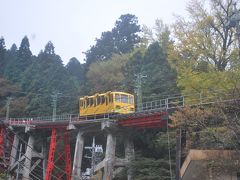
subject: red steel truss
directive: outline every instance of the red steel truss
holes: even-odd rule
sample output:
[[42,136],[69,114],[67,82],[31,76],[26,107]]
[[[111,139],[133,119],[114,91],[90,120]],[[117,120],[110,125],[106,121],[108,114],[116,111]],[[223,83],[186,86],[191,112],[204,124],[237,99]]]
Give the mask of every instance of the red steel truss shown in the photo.
[[2,127],[0,129],[0,158],[3,159],[4,157],[4,139],[5,129],[6,128]]
[[64,144],[65,160],[66,162],[65,171],[67,175],[67,180],[71,180],[71,176],[72,170],[71,163],[72,165],[71,159],[70,144],[69,134],[68,133],[64,133]]
[[[52,129],[51,139],[49,151],[47,168],[46,171],[46,175],[45,179],[47,180],[51,180],[52,175],[53,176],[59,180],[63,179],[70,180],[71,180],[71,174],[72,166],[71,168],[72,162],[71,163],[70,145],[69,134],[66,130],[60,129]],[[63,148],[59,147],[57,148],[57,145],[61,145],[60,141],[62,141],[64,142],[64,146]],[[63,171],[61,166],[65,166],[65,172],[64,169]],[[56,151],[56,147],[58,150],[59,151]],[[61,148],[62,150],[64,152],[61,152]]]
[[46,180],[51,180],[52,171],[54,166],[54,155],[56,147],[56,129],[52,129],[51,139],[49,151],[48,160],[46,172]]
[[10,158],[10,154],[13,142],[13,134],[9,132],[6,128],[6,127],[1,126],[0,129],[0,172],[6,172],[6,171],[8,167]]
[[133,127],[142,129],[143,128],[153,128],[166,127],[167,125],[167,120],[168,116],[167,112],[153,112],[155,113],[150,113],[142,114],[144,113],[138,114],[132,114],[123,118],[118,120],[118,124],[124,127]]

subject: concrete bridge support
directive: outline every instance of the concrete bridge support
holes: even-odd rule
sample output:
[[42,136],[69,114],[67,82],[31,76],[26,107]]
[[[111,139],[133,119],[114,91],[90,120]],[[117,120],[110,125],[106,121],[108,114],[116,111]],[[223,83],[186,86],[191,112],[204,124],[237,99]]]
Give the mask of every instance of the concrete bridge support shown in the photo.
[[30,135],[28,141],[28,143],[25,155],[26,156],[24,164],[23,173],[23,180],[29,180],[30,178],[29,176],[31,172],[31,164],[33,152],[34,140],[34,139],[33,135]]
[[124,145],[125,149],[125,158],[128,164],[127,167],[128,168],[127,173],[127,180],[133,180],[133,170],[129,163],[133,160],[134,160],[135,157],[134,146],[132,138],[130,136],[126,138],[125,139]]
[[42,154],[43,158],[42,163],[43,176],[44,180],[46,176],[46,172],[47,160],[47,138],[44,138],[42,142]]
[[79,132],[78,132],[76,141],[74,157],[73,165],[72,176],[72,180],[78,180],[81,176],[82,157],[83,157],[84,140],[83,133],[80,129]]
[[10,164],[9,168],[14,164],[17,158],[17,154],[19,142],[19,138],[17,134],[15,134],[14,137],[13,143],[11,151],[10,160]]
[[[8,169],[10,170],[11,168],[14,164],[18,158],[17,155],[19,143],[19,138],[17,133],[16,135],[15,133],[14,138],[11,151],[10,158],[10,163]],[[13,178],[13,176],[12,178],[10,174],[9,173],[8,178],[10,180],[14,179]]]
[[106,132],[108,132],[107,136],[106,151],[105,156],[104,173],[103,179],[106,180],[111,180],[113,179],[113,175],[115,159],[115,155],[116,141],[116,136],[112,133],[114,132],[108,131]]

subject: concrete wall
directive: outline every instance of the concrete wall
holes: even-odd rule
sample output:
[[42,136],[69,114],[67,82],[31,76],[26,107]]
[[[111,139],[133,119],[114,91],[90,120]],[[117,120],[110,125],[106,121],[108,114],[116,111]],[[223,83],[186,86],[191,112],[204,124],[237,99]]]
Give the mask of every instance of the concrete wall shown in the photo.
[[225,169],[223,168],[216,171],[212,170],[210,165],[210,161],[214,160],[216,162],[221,159],[224,163],[224,159],[226,159],[229,163],[229,161],[234,163],[234,158],[237,154],[236,151],[218,150],[190,150],[181,168],[181,172],[180,172],[182,180],[237,180],[237,173],[230,169]]

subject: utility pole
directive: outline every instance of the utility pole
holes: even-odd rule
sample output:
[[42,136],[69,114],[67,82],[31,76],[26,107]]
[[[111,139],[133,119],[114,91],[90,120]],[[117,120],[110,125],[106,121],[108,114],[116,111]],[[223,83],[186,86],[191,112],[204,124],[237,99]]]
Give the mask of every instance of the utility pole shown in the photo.
[[56,93],[56,92],[52,95],[53,101],[53,109],[52,120],[53,122],[56,121],[56,113],[57,105],[57,101],[58,95],[61,93]]
[[134,76],[136,76],[136,84],[135,89],[136,87],[135,91],[137,100],[137,111],[141,111],[142,109],[142,79],[147,77],[146,75],[142,75],[142,73],[140,73]]
[[[238,47],[240,50],[240,10],[237,9],[237,4],[235,1],[234,6],[234,10],[232,15],[228,20],[226,23],[226,26],[230,28],[236,28],[236,34],[238,41]],[[240,56],[240,51],[239,54]]]
[[83,147],[86,149],[90,150],[91,154],[91,156],[85,156],[85,158],[91,159],[91,167],[90,176],[93,176],[94,174],[95,166],[99,158],[98,159],[99,155],[100,152],[100,154],[104,152],[103,151],[102,145],[96,145],[95,140],[95,136],[93,137],[92,146]]
[[92,174],[91,172],[92,176],[94,174],[95,164],[95,136],[93,137],[92,148],[92,157],[91,161],[92,159],[91,164],[91,170]]
[[86,149],[90,150],[91,154],[91,156],[85,156],[85,158],[91,159],[91,175],[90,173],[91,177],[94,173],[95,163],[95,135],[93,138],[92,146],[83,147]]
[[7,99],[6,109],[7,107],[6,114],[6,121],[10,120],[9,119],[10,105],[12,99],[13,98],[9,97]]

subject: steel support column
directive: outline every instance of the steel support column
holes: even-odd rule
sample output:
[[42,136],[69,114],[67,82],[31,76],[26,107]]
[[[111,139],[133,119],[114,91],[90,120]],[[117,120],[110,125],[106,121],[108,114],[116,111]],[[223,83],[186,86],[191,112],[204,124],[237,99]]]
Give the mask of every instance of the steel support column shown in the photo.
[[5,129],[6,128],[2,127],[0,129],[0,158],[3,159],[4,159],[4,139]]
[[45,180],[46,176],[46,172],[47,160],[47,142],[46,144],[47,140],[48,139],[43,139],[42,144],[42,152],[43,158],[42,162],[43,172],[43,177]]
[[84,139],[83,134],[80,130],[77,135],[76,143],[75,148],[74,158],[73,165],[72,176],[73,174],[72,180],[76,180],[79,179],[75,177],[81,177],[81,172],[82,160],[84,144]]
[[48,158],[48,162],[46,171],[46,175],[45,179],[47,180],[51,180],[52,172],[54,165],[54,155],[56,147],[56,129],[52,129],[51,140],[50,145]]
[[70,145],[69,134],[70,133],[66,132],[64,134],[64,144],[65,160],[65,168],[66,178],[67,180],[71,180],[71,173],[72,169],[71,167],[72,163],[71,158]]
[[[72,163],[71,162],[70,147],[69,132],[64,129],[52,129],[52,132],[50,145],[48,157],[48,162],[46,171],[45,180],[51,180],[53,176],[56,179],[60,180],[62,179],[71,180],[71,173],[72,169],[71,167]],[[60,141],[64,141],[64,147],[62,146]]]

